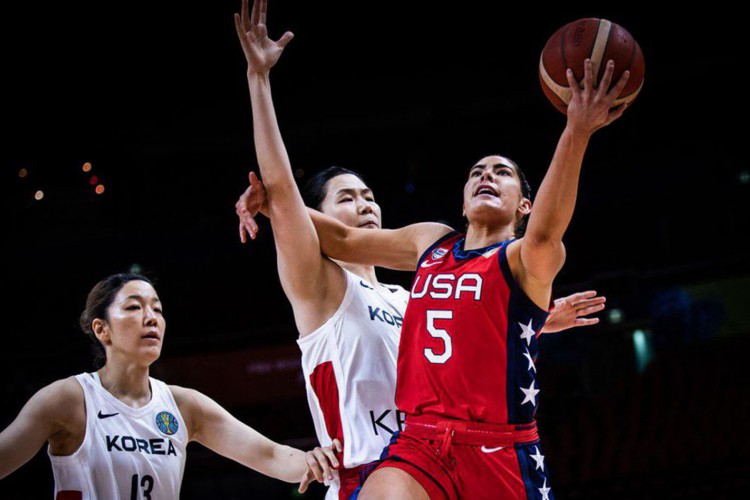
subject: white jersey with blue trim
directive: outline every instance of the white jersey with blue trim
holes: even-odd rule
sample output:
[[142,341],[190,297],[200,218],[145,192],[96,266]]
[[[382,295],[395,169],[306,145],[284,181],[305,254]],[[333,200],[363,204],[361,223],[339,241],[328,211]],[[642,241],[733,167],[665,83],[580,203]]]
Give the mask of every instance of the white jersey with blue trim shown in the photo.
[[[305,378],[308,399],[318,439],[322,446],[328,446],[335,437],[343,443],[343,466],[348,469],[377,460],[393,433],[403,428],[403,414],[397,411],[395,404],[396,365],[401,327],[409,293],[400,286],[374,284],[346,270],[347,283],[345,295],[337,311],[322,326],[297,341],[302,353],[302,366]],[[329,491],[329,497],[337,490],[338,482],[338,477]]]
[[80,447],[71,455],[57,456],[49,453],[55,480],[55,498],[124,500],[139,499],[167,500],[178,499],[185,463],[185,449],[188,442],[187,429],[171,392],[165,383],[150,377],[151,399],[144,407],[132,408],[116,398],[103,387],[97,373],[86,373],[75,376],[83,389],[85,402],[86,426],[84,439]]

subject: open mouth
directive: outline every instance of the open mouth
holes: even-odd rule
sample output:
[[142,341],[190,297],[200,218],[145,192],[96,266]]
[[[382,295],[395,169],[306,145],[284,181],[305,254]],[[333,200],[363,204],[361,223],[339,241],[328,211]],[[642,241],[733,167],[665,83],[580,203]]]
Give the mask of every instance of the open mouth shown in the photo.
[[485,184],[478,186],[473,195],[475,197],[482,195],[486,195],[494,197],[499,197],[497,191],[489,185]]
[[159,336],[158,333],[154,332],[150,332],[142,336],[143,339],[148,339],[159,340]]

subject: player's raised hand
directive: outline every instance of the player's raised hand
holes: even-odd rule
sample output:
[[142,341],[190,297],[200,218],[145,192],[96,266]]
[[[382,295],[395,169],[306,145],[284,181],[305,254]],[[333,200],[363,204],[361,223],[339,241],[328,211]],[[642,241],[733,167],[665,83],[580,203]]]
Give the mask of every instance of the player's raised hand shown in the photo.
[[254,172],[249,172],[249,179],[250,185],[240,197],[235,205],[237,215],[239,218],[239,227],[240,239],[242,243],[246,243],[248,234],[252,240],[257,238],[258,226],[254,218],[258,213],[267,213],[267,201],[265,188],[262,182]]
[[287,31],[277,42],[269,39],[266,24],[267,0],[254,0],[251,14],[248,14],[248,0],[242,0],[241,14],[234,13],[234,17],[236,30],[248,63],[248,72],[255,73],[267,73],[278,60],[285,47],[294,36],[291,32]]
[[322,483],[327,479],[332,480],[333,478],[332,469],[338,468],[340,464],[335,455],[336,452],[341,453],[343,449],[339,439],[334,439],[331,445],[326,447],[317,447],[310,451],[306,452],[306,458],[308,469],[302,479],[298,491],[303,494],[307,489],[310,483],[316,480]]
[[561,298],[555,300],[553,309],[550,312],[541,333],[552,333],[580,326],[589,326],[599,323],[599,318],[586,318],[585,316],[601,311],[605,308],[606,297],[602,296],[597,296],[597,291],[587,291],[577,293]]
[[593,132],[611,123],[622,115],[627,107],[627,103],[612,109],[613,104],[622,92],[630,75],[629,71],[624,71],[617,84],[609,89],[614,69],[614,62],[609,59],[602,79],[597,88],[593,84],[592,63],[590,58],[584,62],[584,73],[583,88],[581,89],[576,81],[571,69],[567,70],[566,74],[570,88],[572,92],[572,97],[567,110],[568,126],[576,131],[590,136]]

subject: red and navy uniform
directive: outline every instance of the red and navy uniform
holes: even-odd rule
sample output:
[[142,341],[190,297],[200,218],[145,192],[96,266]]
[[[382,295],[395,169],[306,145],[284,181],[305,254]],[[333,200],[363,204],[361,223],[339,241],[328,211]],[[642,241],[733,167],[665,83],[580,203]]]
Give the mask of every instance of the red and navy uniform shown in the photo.
[[539,401],[535,362],[538,351],[538,334],[547,318],[547,311],[534,304],[515,281],[509,267],[506,251],[512,240],[473,250],[464,250],[464,235],[451,234],[437,241],[420,259],[404,319],[399,349],[396,405],[407,414],[405,430],[394,438],[384,453],[380,467],[398,467],[408,472],[423,485],[432,498],[552,498],[534,420]]

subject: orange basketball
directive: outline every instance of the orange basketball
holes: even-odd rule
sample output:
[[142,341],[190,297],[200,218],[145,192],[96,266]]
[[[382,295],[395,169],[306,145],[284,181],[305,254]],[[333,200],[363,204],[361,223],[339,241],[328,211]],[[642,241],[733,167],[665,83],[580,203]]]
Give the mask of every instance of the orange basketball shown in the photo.
[[576,79],[582,87],[585,59],[591,58],[595,87],[603,76],[608,60],[613,60],[615,65],[611,85],[615,85],[624,71],[629,69],[630,77],[622,93],[614,103],[613,107],[632,102],[641,90],[644,81],[645,63],[640,47],[628,31],[616,24],[605,19],[585,18],[570,23],[559,29],[547,42],[542,52],[539,67],[539,76],[543,91],[552,104],[562,113],[566,113],[571,94],[566,75],[567,68],[572,69]]

